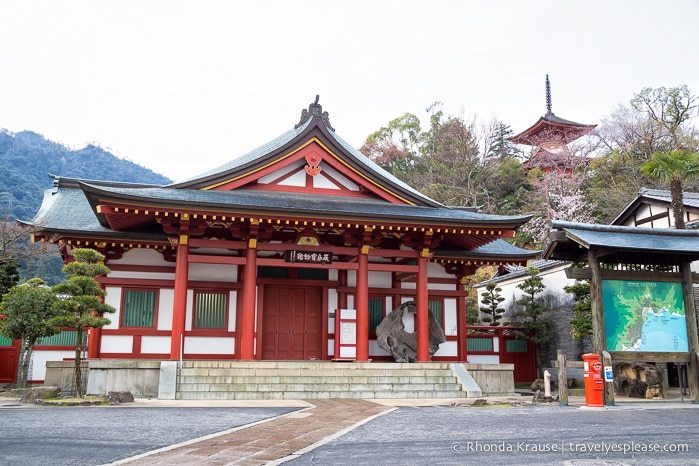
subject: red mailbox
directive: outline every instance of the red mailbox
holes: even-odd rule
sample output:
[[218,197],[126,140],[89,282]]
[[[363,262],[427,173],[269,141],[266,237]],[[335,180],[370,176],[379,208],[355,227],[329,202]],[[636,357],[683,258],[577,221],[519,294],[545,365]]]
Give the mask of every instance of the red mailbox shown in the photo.
[[589,353],[581,356],[584,362],[584,384],[585,390],[586,406],[591,407],[604,407],[603,399],[604,389],[604,380],[602,376],[602,368],[603,368],[599,354]]

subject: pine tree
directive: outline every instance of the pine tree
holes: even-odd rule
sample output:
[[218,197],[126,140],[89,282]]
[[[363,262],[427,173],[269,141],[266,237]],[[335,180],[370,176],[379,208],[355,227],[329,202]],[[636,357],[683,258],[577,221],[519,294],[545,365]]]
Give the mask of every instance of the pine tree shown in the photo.
[[505,310],[505,309],[498,306],[506,299],[501,296],[502,288],[498,287],[496,283],[490,283],[485,286],[485,291],[480,301],[486,306],[481,307],[480,311],[488,315],[481,320],[491,326],[501,326],[500,321]]
[[515,317],[519,319],[522,326],[530,332],[528,339],[536,344],[536,355],[537,371],[540,372],[541,365],[540,356],[552,337],[552,322],[546,315],[550,309],[544,303],[542,298],[537,296],[545,290],[542,277],[539,275],[540,271],[534,267],[529,267],[526,272],[529,277],[516,287],[524,292],[523,296],[515,302],[522,307],[515,312]]
[[92,249],[78,248],[71,252],[76,261],[66,264],[63,268],[68,282],[54,286],[53,290],[59,297],[58,307],[64,312],[58,320],[61,326],[68,327],[76,330],[75,357],[74,375],[76,386],[76,397],[81,398],[84,393],[81,368],[81,352],[83,345],[85,331],[89,328],[101,327],[110,323],[109,319],[103,317],[103,313],[110,313],[116,311],[113,307],[102,302],[106,293],[95,279],[96,276],[110,273],[110,269],[102,263],[104,255]]
[[570,322],[571,328],[571,336],[575,341],[580,341],[586,338],[591,340],[592,332],[592,320],[590,294],[590,286],[589,281],[584,280],[572,285],[563,287],[567,293],[573,294],[576,305],[572,308],[574,317]]

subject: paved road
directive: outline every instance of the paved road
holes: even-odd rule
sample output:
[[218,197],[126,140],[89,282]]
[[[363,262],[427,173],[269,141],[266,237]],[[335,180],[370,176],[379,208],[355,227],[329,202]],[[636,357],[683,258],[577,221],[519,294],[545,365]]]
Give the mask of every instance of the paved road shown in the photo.
[[[600,409],[538,405],[531,407],[453,407],[449,406],[401,407],[372,419],[339,437],[295,455],[284,464],[357,465],[425,465],[430,464],[526,465],[537,464],[580,466],[625,465],[699,465],[699,405],[638,404]],[[134,407],[36,408],[0,409],[0,465],[97,465],[116,461],[159,448],[295,411],[295,407],[228,407],[206,408],[182,407]],[[263,464],[258,461],[231,460],[219,464]],[[233,446],[237,442],[218,440],[210,439],[211,446],[218,442],[217,451],[225,444]],[[280,425],[290,438],[301,434],[289,432],[289,423]],[[270,424],[266,436],[276,435]],[[311,416],[304,425],[314,428]],[[180,455],[176,462],[163,464],[184,464]],[[198,464],[208,464],[203,457]]]
[[169,407],[135,408],[118,407],[60,407],[4,408],[0,410],[0,466],[27,465],[96,465],[108,463],[174,444],[277,416],[299,408],[271,407],[221,408]]
[[[429,407],[421,408],[402,407],[354,430],[289,462],[284,465],[420,465],[453,464],[504,465],[649,465],[699,465],[699,408],[680,409],[630,409],[626,407],[600,409],[538,405],[533,407],[505,408],[490,407],[480,408]],[[689,451],[646,451],[650,449],[683,450]]]

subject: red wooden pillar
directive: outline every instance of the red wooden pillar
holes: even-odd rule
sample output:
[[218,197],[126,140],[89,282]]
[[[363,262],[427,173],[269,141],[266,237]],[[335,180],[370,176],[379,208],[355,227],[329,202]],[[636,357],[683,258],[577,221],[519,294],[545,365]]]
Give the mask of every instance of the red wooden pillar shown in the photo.
[[418,268],[416,282],[416,312],[417,352],[417,362],[429,362],[429,330],[428,307],[428,282],[427,257],[421,253],[417,259],[417,264]]
[[186,312],[188,281],[188,256],[189,254],[188,235],[182,233],[179,238],[176,255],[176,266],[174,290],[174,300],[173,307],[171,347],[170,360],[178,360],[183,352]]
[[[458,357],[458,361],[467,362],[466,330],[467,323],[466,314],[466,294],[457,296],[457,327]],[[464,293],[464,285],[465,277],[457,277],[456,289],[460,292]]]
[[246,251],[246,264],[244,269],[243,284],[243,306],[241,316],[241,331],[240,360],[250,360],[254,359],[254,339],[256,298],[257,258],[256,239],[250,239],[248,242],[248,247]]
[[357,361],[369,361],[369,356],[368,352],[369,344],[369,334],[368,330],[369,326],[368,291],[368,258],[369,246],[365,245],[360,247],[359,253],[357,257],[357,264],[355,304],[357,315],[356,354]]
[[89,328],[88,356],[88,359],[92,359],[99,358],[100,350],[101,337],[102,333],[102,328],[98,327]]

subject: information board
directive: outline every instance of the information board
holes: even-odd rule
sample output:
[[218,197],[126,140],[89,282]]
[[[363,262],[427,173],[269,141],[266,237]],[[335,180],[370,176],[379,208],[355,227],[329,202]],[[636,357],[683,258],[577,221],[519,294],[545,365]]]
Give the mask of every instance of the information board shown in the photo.
[[335,344],[334,359],[339,360],[352,360],[356,359],[357,331],[357,314],[355,309],[337,309],[335,313]]

